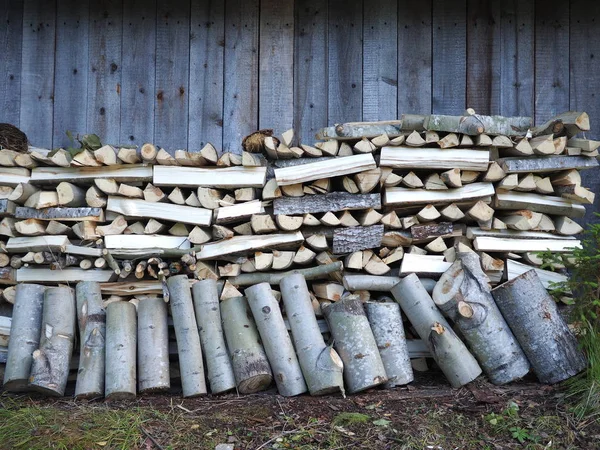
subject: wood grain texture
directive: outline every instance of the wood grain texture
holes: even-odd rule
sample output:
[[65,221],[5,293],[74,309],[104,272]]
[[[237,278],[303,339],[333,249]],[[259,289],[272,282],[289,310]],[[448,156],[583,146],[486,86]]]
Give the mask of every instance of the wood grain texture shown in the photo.
[[312,143],[318,130],[327,124],[328,110],[328,81],[326,76],[327,58],[327,42],[324,38],[327,34],[328,27],[327,12],[327,0],[299,0],[295,2],[296,8],[295,25],[294,80],[294,128],[300,142],[307,143]]
[[2,63],[0,66],[0,122],[10,123],[18,127],[20,120],[21,65],[22,61],[23,23],[23,12],[24,0],[1,0],[0,5],[0,44],[3,54]]
[[35,146],[51,148],[52,144],[53,128],[54,72],[54,48],[56,20],[55,4],[47,5],[35,0],[25,0],[24,4],[23,19],[22,70],[21,78],[20,113],[20,127],[27,135],[30,142]]
[[328,123],[354,122],[362,120],[362,95],[363,81],[362,77],[363,67],[362,59],[363,55],[362,46],[362,1],[347,2],[340,0],[329,0],[328,33]]
[[261,0],[260,5],[260,49],[259,72],[259,128],[273,128],[276,133],[280,134],[293,126],[294,78],[294,2],[284,2],[277,0]]
[[258,72],[259,44],[258,40],[259,28],[259,0],[227,0],[226,6],[225,48],[224,67],[225,78],[224,89],[223,146],[223,150],[241,154],[241,144],[243,137],[255,131],[258,125]]
[[122,50],[121,112],[120,143],[141,145],[146,142],[154,142],[155,64],[156,32],[156,0],[123,0],[123,42],[127,43]]
[[466,95],[466,63],[467,59],[466,50],[466,0],[433,0],[433,62],[432,66],[433,78],[432,108],[434,113],[443,114],[455,114],[465,109]]
[[398,87],[398,50],[396,44],[398,37],[397,0],[374,0],[364,9],[363,28],[363,121],[369,121],[390,120],[398,117],[397,105]]
[[432,113],[432,2],[415,2],[408,0],[400,0],[398,6],[398,114],[408,113],[419,114],[427,114]]
[[188,151],[198,151],[208,142],[212,143],[216,149],[221,149],[223,140],[223,96],[218,94],[223,92],[224,81],[223,62],[225,35],[225,20],[224,1],[191,0],[190,35],[190,62],[189,85],[189,110]]
[[103,143],[120,144],[120,129],[121,113],[120,96],[122,67],[121,60],[123,25],[123,17],[122,12],[123,2],[119,0],[100,0],[90,2],[89,35],[89,67],[88,78],[87,123],[89,131],[98,135]]

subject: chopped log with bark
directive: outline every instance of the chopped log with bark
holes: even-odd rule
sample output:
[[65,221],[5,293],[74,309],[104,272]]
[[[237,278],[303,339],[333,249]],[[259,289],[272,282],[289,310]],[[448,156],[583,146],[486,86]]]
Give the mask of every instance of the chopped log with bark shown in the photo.
[[332,211],[367,209],[368,208],[381,208],[381,199],[380,194],[352,194],[340,192],[333,192],[333,193],[318,195],[313,195],[307,198],[288,198],[290,197],[276,198],[273,202],[274,215],[282,214],[289,215],[309,213],[316,213]]
[[334,231],[333,242],[333,253],[338,254],[349,253],[365,249],[380,247],[383,237],[384,229],[384,225],[374,225],[369,227],[356,227],[336,229]]
[[579,169],[586,169],[598,167],[598,161],[594,158],[590,158],[583,156],[544,156],[532,158],[531,157],[523,158],[505,158],[498,161],[498,162],[506,173],[531,173],[548,172],[560,170]]
[[167,318],[167,304],[159,297],[142,299],[137,307],[138,317],[137,330],[138,350],[138,377],[139,393],[145,393],[158,392],[168,390],[170,386],[169,363],[169,340]]
[[137,374],[136,366],[137,360],[137,324],[136,309],[133,303],[122,301],[117,301],[109,304],[106,308],[106,334],[105,341],[106,345],[105,384],[105,396],[107,400],[126,400],[135,398],[136,394]]

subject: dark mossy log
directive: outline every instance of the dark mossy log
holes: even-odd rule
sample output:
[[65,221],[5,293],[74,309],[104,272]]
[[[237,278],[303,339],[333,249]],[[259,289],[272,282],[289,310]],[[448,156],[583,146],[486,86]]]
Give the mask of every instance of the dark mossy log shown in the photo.
[[516,157],[498,159],[498,163],[506,173],[534,173],[556,171],[561,170],[580,169],[589,169],[598,167],[599,163],[596,159],[584,156],[564,156],[557,155],[553,156],[546,156],[526,157],[522,158]]
[[192,289],[195,313],[199,331],[201,343],[207,367],[207,375],[210,388],[212,394],[217,394],[229,391],[237,387],[231,361],[225,341],[219,305],[219,294],[216,280],[206,279],[195,282]]
[[416,243],[420,241],[423,242],[429,239],[433,239],[437,237],[442,237],[453,234],[455,227],[452,222],[442,222],[438,223],[431,223],[420,225],[413,225],[410,229],[413,241]]
[[577,340],[558,311],[556,303],[546,290],[534,270],[530,270],[503,284],[491,290],[495,301],[530,362],[534,372],[540,381],[547,384],[554,384],[572,377],[586,368],[587,364],[585,357],[579,348]]
[[584,112],[570,111],[558,115],[552,118],[540,126],[534,127],[530,130],[532,137],[552,134],[556,136],[563,134],[566,134],[569,138],[577,134],[581,131],[590,131],[590,123],[588,114]]
[[481,368],[473,356],[454,332],[437,307],[433,300],[415,274],[410,274],[399,282],[391,291],[395,299],[399,304],[419,335],[427,344],[433,357],[453,387],[459,387],[476,379],[481,373]]
[[344,393],[343,374],[343,364],[337,352],[330,346],[326,345],[317,322],[305,278],[298,271],[284,277],[280,284],[281,293],[296,350],[305,380],[311,395],[323,395],[338,392]]
[[192,397],[207,394],[204,372],[200,339],[194,311],[192,296],[189,281],[187,275],[177,275],[168,278],[167,282],[168,290],[170,295],[171,309],[178,347],[180,372],[184,397]]
[[390,137],[396,137],[402,134],[402,120],[394,120],[392,121],[368,122],[352,122],[337,124],[335,126],[324,128],[319,130],[316,137],[321,140],[329,139],[346,140],[354,140],[364,138],[374,138],[386,134]]
[[170,389],[169,339],[167,305],[163,299],[159,297],[142,299],[137,306],[138,318],[138,358],[138,384],[140,393],[164,391]]
[[50,287],[45,289],[40,342],[39,348],[33,352],[33,361],[29,378],[29,386],[34,390],[51,396],[63,396],[67,384],[76,330],[75,322],[76,314],[75,298],[73,290],[67,287]]
[[[345,288],[350,291],[360,291],[364,290],[369,291],[377,291],[386,292],[391,291],[392,288],[401,281],[401,278],[393,276],[381,276],[357,274],[357,275],[346,273],[343,278],[343,283]],[[432,293],[436,283],[436,280],[429,278],[418,278],[428,293]]]
[[363,227],[359,226],[355,227],[342,227],[334,229],[333,242],[333,254],[344,254],[367,249],[380,247],[383,238],[384,230],[384,225],[371,225],[373,226]]
[[384,366],[374,336],[363,308],[362,303],[359,298],[347,298],[322,308],[332,336],[335,341],[334,345],[344,364],[344,378],[348,393],[356,393],[382,384],[388,381]]
[[404,385],[413,381],[414,377],[404,331],[403,323],[399,305],[390,299],[388,302],[370,301],[365,303],[365,310],[383,362],[388,379],[385,387],[392,388],[399,385]]
[[238,392],[242,394],[249,394],[258,392],[268,388],[273,380],[271,369],[249,306],[245,297],[232,297],[222,301],[220,305],[224,331],[231,357],[232,366],[236,380]]
[[287,215],[310,213],[328,212],[332,212],[344,210],[356,210],[373,208],[377,209],[381,208],[381,197],[379,193],[373,194],[352,194],[345,192],[332,192],[334,193],[306,196],[301,198],[287,197],[276,198],[273,202],[274,215],[278,215],[282,214]]
[[15,203],[7,199],[0,199],[0,217],[13,216],[17,207]]
[[12,311],[12,325],[10,333],[11,338],[8,344],[8,353],[4,375],[4,389],[11,392],[17,392],[26,390],[33,360],[33,354],[39,345],[41,331],[45,286],[33,284],[19,284],[16,288],[15,302]]
[[81,221],[85,220],[90,221],[104,221],[104,212],[102,208],[80,207],[82,208],[56,207],[52,208],[38,209],[26,207],[17,207],[14,213],[14,217],[18,219],[34,219],[50,221],[50,220],[67,221]]
[[79,325],[80,347],[80,358],[75,393],[75,398],[92,398],[103,397],[105,390],[105,349],[106,315],[99,282],[83,282],[77,283],[76,290],[77,316]]
[[37,167],[32,170],[30,181],[33,184],[58,184],[63,181],[76,183],[80,182],[90,184],[96,179],[112,179],[118,182],[152,182],[152,166],[128,164],[123,165],[92,167]]
[[492,383],[500,385],[520,379],[529,372],[530,366],[527,359],[495,303],[491,294],[486,275],[482,269],[479,254],[472,252],[458,252],[456,256],[456,260],[448,270],[442,275],[433,292],[434,302],[443,312],[460,330],[471,350]]
[[296,269],[292,271],[267,273],[251,273],[239,275],[235,277],[229,278],[229,282],[235,286],[249,286],[255,284],[266,282],[272,285],[276,285],[280,283],[283,278],[294,273],[299,273],[307,280],[311,280],[328,278],[329,274],[342,270],[343,266],[342,262],[333,262],[333,263],[302,269]]
[[426,129],[432,131],[458,133],[470,135],[479,135],[483,133],[491,135],[520,136],[525,136],[532,124],[532,119],[528,117],[515,117],[487,116],[474,114],[465,116],[430,115],[424,124]]
[[137,379],[136,366],[137,336],[136,309],[134,304],[126,301],[116,301],[109,304],[106,308],[106,347],[105,378],[105,396],[107,400],[122,400],[131,399],[136,396],[136,383]]
[[284,396],[294,396],[307,392],[307,387],[292,342],[286,327],[278,302],[274,297],[269,283],[260,283],[245,289],[245,293],[270,364],[279,393]]

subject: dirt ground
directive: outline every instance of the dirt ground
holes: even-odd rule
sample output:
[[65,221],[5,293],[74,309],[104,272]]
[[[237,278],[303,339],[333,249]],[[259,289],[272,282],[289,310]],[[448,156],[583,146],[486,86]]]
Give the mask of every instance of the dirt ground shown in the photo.
[[80,401],[0,394],[0,449],[19,448],[36,449],[49,448],[192,449],[213,449],[220,443],[236,449],[340,449],[345,448],[378,449],[426,449],[439,450],[462,449],[600,449],[600,426],[596,423],[574,423],[559,388],[542,386],[530,380],[499,388],[481,380],[461,389],[452,389],[443,383],[440,373],[418,374],[417,380],[408,387],[385,390],[373,390],[344,398],[340,396],[284,398],[271,391],[249,396],[228,395],[183,400],[175,387],[169,395],[141,397],[132,402]]

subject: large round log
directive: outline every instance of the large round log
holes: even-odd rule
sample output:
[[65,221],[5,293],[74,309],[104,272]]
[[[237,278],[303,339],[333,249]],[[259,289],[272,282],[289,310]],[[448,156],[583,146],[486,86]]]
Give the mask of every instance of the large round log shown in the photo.
[[530,362],[535,374],[542,383],[553,384],[568,379],[586,368],[587,362],[566,322],[559,313],[555,302],[544,287],[535,271],[531,270],[493,289],[492,294],[499,308]]
[[374,337],[360,300],[353,298],[347,298],[322,308],[330,330],[335,342],[335,347],[344,364],[344,378],[349,393],[356,393],[382,384],[387,382],[386,372]]
[[404,330],[402,318],[399,305],[391,300],[388,302],[380,302],[370,301],[365,304],[365,310],[379,350],[388,379],[388,381],[385,386],[389,388],[410,383],[414,378],[412,367],[408,351]]
[[254,322],[250,308],[245,297],[232,297],[221,302],[221,314],[223,322],[223,327],[231,357],[232,366],[236,380],[238,392],[242,394],[251,394],[268,388],[273,379],[271,369],[260,339],[258,331]]
[[290,337],[277,301],[273,295],[270,284],[265,282],[246,288],[245,292],[270,364],[279,393],[284,396],[293,396],[301,394],[308,390]]
[[135,306],[131,303],[123,301],[116,301],[108,305],[106,309],[106,349],[105,354],[106,358],[105,367],[106,374],[105,379],[105,395],[107,400],[123,400],[135,398],[136,394],[136,341],[137,337],[136,310]]
[[456,260],[448,270],[442,275],[433,292],[434,301],[447,317],[457,325],[474,355],[492,383],[500,385],[520,379],[530,371],[530,364],[493,299],[486,277],[481,266],[479,255],[473,252],[464,252],[456,254]]
[[11,334],[8,346],[8,353],[4,376],[4,390],[15,392],[27,390],[34,352],[39,346],[41,331],[45,286],[34,284],[19,284],[16,288],[16,293],[12,316]]
[[195,282],[192,289],[195,312],[202,346],[207,367],[207,373],[211,394],[217,394],[229,391],[237,387],[231,361],[225,341],[222,325],[217,282],[211,278]]
[[344,393],[343,374],[343,364],[338,354],[331,346],[327,346],[320,331],[314,312],[305,278],[301,273],[294,273],[283,278],[280,285],[282,297],[299,361],[304,376],[311,395],[323,395],[338,392]]
[[478,377],[482,371],[476,360],[466,347],[453,331],[415,274],[410,274],[397,284],[391,291],[395,299],[400,305],[402,309],[423,341],[427,343],[432,356],[453,387],[459,387],[472,381]]
[[167,305],[161,297],[144,299],[140,301],[137,309],[138,317],[137,337],[138,341],[138,385],[140,393],[165,391],[170,388],[168,333],[168,318]]
[[184,397],[192,397],[203,395],[207,393],[204,371],[202,353],[199,334],[194,311],[192,297],[188,278],[185,274],[169,277],[167,283],[170,296],[171,310],[176,336],[179,358],[180,374]]
[[77,284],[76,289],[77,314],[79,327],[80,343],[80,357],[75,392],[75,398],[95,398],[104,396],[105,366],[105,338],[106,316],[99,283],[84,281]]
[[33,360],[29,382],[30,388],[48,395],[63,396],[67,383],[75,335],[76,310],[74,293],[72,289],[67,287],[51,287],[46,289],[44,299],[42,325],[42,331],[39,348],[33,354]]

